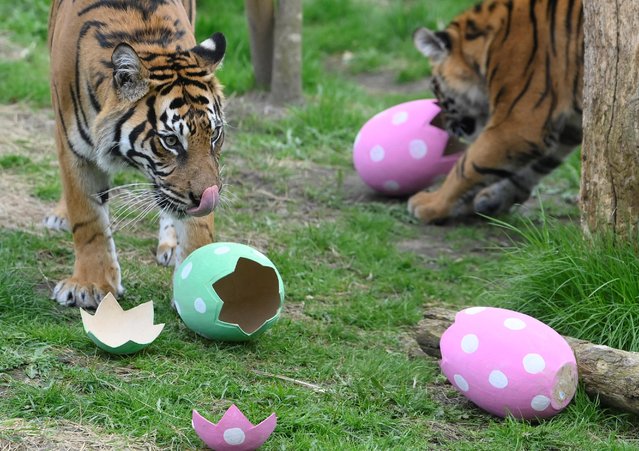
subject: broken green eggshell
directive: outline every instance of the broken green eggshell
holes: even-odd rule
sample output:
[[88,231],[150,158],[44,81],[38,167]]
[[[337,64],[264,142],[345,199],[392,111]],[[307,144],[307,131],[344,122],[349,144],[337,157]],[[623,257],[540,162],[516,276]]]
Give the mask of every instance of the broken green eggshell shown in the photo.
[[115,354],[130,354],[145,348],[157,338],[163,329],[164,324],[153,324],[154,318],[154,309],[151,301],[139,305],[127,311],[123,309],[112,294],[108,293],[101,302],[93,315],[82,309],[80,311],[85,331],[91,340],[102,350]]
[[272,326],[279,319],[284,299],[284,287],[280,274],[274,265],[264,254],[249,246],[240,243],[222,242],[203,246],[189,255],[176,270],[173,277],[173,294],[176,310],[187,327],[200,335],[213,340],[230,341],[244,341],[257,338]]

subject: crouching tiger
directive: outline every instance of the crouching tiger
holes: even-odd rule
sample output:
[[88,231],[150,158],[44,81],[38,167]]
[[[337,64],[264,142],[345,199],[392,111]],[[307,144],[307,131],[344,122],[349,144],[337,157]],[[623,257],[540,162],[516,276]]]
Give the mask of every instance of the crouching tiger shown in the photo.
[[472,142],[437,191],[418,193],[409,199],[408,208],[413,215],[425,222],[438,222],[476,212],[491,215],[508,210],[513,204],[525,201],[541,178],[552,171],[582,140],[582,99],[584,46],[582,0],[486,0],[455,18],[444,31],[434,32],[421,27],[414,34],[415,46],[432,62],[432,89],[442,107],[444,120],[449,133]]
[[225,54],[226,42],[222,34],[216,33],[197,46],[193,32],[194,0],[151,0],[129,1],[87,0],[52,0],[49,21],[49,37],[52,103],[56,119],[56,143],[64,194],[57,208],[45,221],[50,228],[69,228],[73,235],[75,262],[72,276],[55,285],[52,297],[63,305],[95,308],[107,292],[122,293],[121,273],[114,243],[107,204],[112,174],[120,168],[131,167],[142,172],[149,180],[149,200],[162,210],[158,261],[163,264],[178,263],[193,250],[213,240],[213,212],[222,190],[219,161],[224,136],[221,87],[214,74]]

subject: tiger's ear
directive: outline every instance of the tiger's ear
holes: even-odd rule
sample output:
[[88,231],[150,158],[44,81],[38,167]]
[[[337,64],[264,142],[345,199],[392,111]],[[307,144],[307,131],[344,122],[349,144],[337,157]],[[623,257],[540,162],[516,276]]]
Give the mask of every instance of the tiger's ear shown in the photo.
[[192,49],[190,50],[197,55],[202,65],[209,73],[213,73],[221,63],[224,57],[226,49],[226,41],[225,37],[222,33],[216,32],[207,39]]
[[147,72],[143,66],[138,55],[132,47],[125,43],[120,43],[114,50],[111,58],[113,66],[113,83],[118,96],[121,100],[125,100],[133,102],[142,98],[149,90],[149,84],[146,78]]
[[425,28],[418,28],[413,35],[413,41],[416,48],[433,62],[437,63],[441,61],[449,55],[451,48],[451,42],[450,35],[445,31],[433,32]]

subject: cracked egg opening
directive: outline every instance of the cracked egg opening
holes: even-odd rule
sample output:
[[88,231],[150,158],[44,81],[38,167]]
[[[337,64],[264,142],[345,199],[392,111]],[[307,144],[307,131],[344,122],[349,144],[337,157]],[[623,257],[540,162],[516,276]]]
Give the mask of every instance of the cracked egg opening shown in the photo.
[[174,298],[176,309],[186,326],[198,334],[211,339],[230,341],[241,341],[256,338],[273,325],[280,316],[284,295],[283,283],[277,270],[271,261],[263,254],[249,246],[237,243],[213,243],[194,251],[177,269],[174,276]]

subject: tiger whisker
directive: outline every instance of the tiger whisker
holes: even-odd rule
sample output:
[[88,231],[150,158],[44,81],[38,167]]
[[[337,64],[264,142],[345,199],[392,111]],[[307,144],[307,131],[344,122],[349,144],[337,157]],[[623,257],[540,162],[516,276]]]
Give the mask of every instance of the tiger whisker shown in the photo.
[[117,224],[118,226],[118,230],[123,230],[132,225],[138,222],[143,218],[150,212],[157,207],[156,202],[152,199],[147,199],[148,201],[137,215],[133,219],[129,219],[125,224],[124,220]]
[[113,221],[114,225],[118,225],[129,216],[129,213],[142,209],[146,209],[150,205],[156,206],[156,200],[155,196],[136,196],[126,200],[123,205],[116,209],[113,215]]

